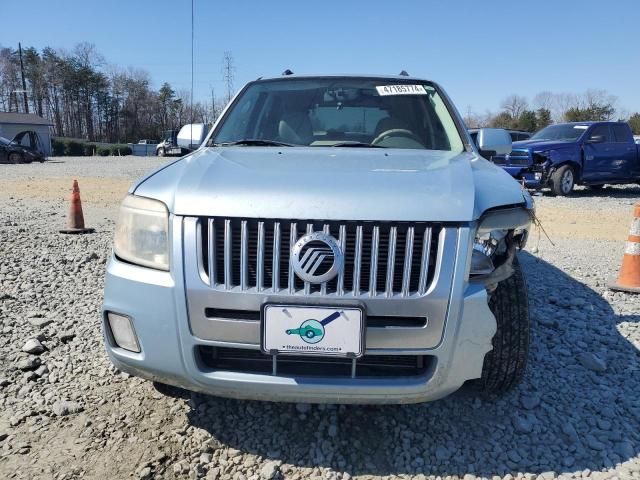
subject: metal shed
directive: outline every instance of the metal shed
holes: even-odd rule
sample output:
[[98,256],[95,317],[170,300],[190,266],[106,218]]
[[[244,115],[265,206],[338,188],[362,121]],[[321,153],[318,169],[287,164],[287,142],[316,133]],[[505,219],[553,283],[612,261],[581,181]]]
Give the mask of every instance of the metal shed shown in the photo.
[[17,136],[23,132],[34,131],[37,135],[37,141],[38,145],[31,144],[35,136],[30,135],[23,135],[20,140],[21,144],[34,148],[42,152],[46,156],[51,155],[51,127],[54,125],[49,121],[35,114],[30,114],[10,112],[0,112],[0,136],[12,140]]

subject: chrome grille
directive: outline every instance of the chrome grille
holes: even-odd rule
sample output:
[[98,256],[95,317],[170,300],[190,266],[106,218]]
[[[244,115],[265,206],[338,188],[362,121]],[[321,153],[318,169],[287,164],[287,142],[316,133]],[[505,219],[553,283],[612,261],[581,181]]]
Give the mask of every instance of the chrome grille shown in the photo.
[[[287,295],[383,296],[409,296],[426,294],[434,277],[442,225],[429,223],[355,222],[244,219],[215,217],[199,219],[197,223],[198,253],[202,280],[210,286],[219,290],[233,290],[275,293]],[[344,268],[337,277],[320,285],[304,282],[296,276],[290,262],[291,248],[302,234],[323,231],[337,238],[345,258]]]
[[509,156],[509,163],[512,165],[529,165],[529,155],[527,150],[522,151],[514,150]]

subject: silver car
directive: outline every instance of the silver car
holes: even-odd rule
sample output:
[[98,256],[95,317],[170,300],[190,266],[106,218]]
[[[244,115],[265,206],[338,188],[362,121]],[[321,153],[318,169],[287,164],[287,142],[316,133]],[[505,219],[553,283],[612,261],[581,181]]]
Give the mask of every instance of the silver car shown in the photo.
[[251,81],[233,99],[198,150],[159,169],[135,183],[122,203],[106,279],[102,321],[107,352],[116,368],[153,381],[220,396],[277,401],[355,403],[407,403],[437,399],[456,390],[469,380],[481,391],[496,393],[514,386],[522,376],[527,361],[529,323],[526,285],[515,254],[525,244],[533,213],[533,200],[509,175],[479,155],[509,153],[512,141],[504,130],[482,129],[474,146],[459,115],[440,86],[427,80],[405,76],[287,76]]

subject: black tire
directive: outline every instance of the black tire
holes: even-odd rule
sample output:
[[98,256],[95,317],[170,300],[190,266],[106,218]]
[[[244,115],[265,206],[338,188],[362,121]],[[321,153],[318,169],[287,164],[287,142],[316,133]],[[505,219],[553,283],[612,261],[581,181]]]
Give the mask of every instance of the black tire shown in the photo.
[[165,149],[163,148],[159,148],[156,153],[157,153],[157,156],[162,157],[166,156],[165,155]]
[[16,152],[10,152],[8,156],[8,160],[10,164],[17,164],[22,163],[23,159],[22,155],[20,153]]
[[508,391],[520,382],[525,372],[528,358],[530,334],[530,323],[527,286],[517,258],[514,258],[513,264],[514,272],[512,276],[498,284],[497,289],[490,295],[489,306],[497,320],[497,331],[492,341],[493,349],[486,354],[483,366],[482,377],[475,381],[476,388],[486,394],[499,394]]
[[557,196],[567,196],[571,194],[575,185],[575,172],[570,165],[563,165],[552,173],[551,178],[550,186],[553,194]]

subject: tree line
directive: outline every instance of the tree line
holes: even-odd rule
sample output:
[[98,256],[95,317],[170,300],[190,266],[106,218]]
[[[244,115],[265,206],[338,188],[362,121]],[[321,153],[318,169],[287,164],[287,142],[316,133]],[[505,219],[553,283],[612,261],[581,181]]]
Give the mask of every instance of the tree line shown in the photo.
[[[28,112],[37,114],[50,120],[54,126],[54,135],[98,142],[118,143],[133,142],[143,138],[160,139],[165,130],[177,128],[189,122],[210,123],[214,121],[233,94],[234,66],[231,52],[224,52],[221,71],[226,90],[219,100],[213,93],[209,102],[191,102],[190,92],[186,90],[175,91],[168,83],[163,83],[157,91],[153,89],[149,73],[142,69],[124,69],[108,64],[92,43],[79,43],[71,52],[47,47],[39,51],[32,47],[22,48],[22,64],[18,49],[0,46],[0,111]],[[516,94],[510,95],[501,102],[499,112],[474,113],[469,107],[465,116],[467,127],[474,128],[485,126],[535,131],[553,122],[621,119],[629,122],[635,134],[640,134],[640,113],[628,114],[625,110],[617,108],[617,98],[604,90],[592,89],[580,94],[555,93],[547,91],[538,93],[530,104],[527,98]]]
[[513,129],[534,132],[552,123],[565,122],[604,121],[614,120],[627,121],[636,135],[640,135],[640,113],[629,114],[626,110],[617,108],[617,98],[606,91],[601,89],[591,89],[581,94],[555,93],[548,91],[541,92],[534,97],[531,104],[526,97],[515,94],[510,95],[503,100],[500,105],[500,111],[496,113],[488,111],[483,114],[476,114],[469,107],[465,116],[465,122],[469,128],[489,127]]
[[[58,50],[48,47],[39,51],[32,47],[22,48],[22,66],[19,52],[16,48],[0,47],[0,111],[35,113],[51,121],[54,126],[54,135],[111,143],[136,142],[141,138],[160,139],[165,130],[177,128],[189,122],[204,123],[213,122],[221,111],[224,99],[217,99],[212,91],[211,102],[191,102],[189,90],[176,92],[168,83],[163,83],[157,91],[153,89],[149,73],[142,69],[123,69],[107,64],[104,58],[91,43],[80,43],[71,51]],[[228,87],[232,88],[233,60],[230,53],[226,52],[223,62],[227,62],[225,73]],[[24,100],[23,73],[26,87],[26,101]],[[225,98],[229,98],[232,92],[226,92]]]

